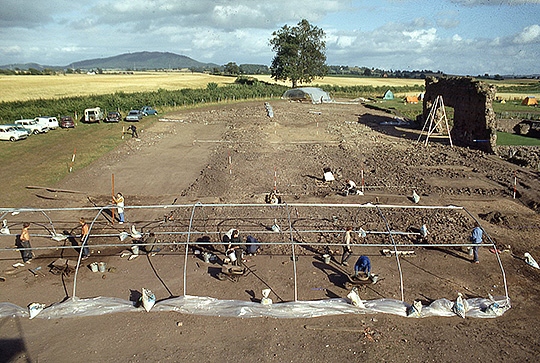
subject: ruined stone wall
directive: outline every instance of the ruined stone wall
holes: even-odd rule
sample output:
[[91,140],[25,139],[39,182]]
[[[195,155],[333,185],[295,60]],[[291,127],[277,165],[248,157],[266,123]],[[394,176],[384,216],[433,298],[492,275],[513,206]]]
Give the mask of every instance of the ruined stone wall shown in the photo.
[[454,118],[451,134],[454,145],[466,146],[490,152],[494,152],[496,144],[495,115],[492,106],[496,91],[495,87],[469,77],[444,77],[437,79],[429,76],[425,81],[426,90],[423,105],[423,112],[424,122],[426,121],[430,110],[437,96],[441,95],[445,105],[454,108]]
[[528,167],[540,171],[540,146],[498,146],[496,151],[497,155],[503,159],[518,165]]

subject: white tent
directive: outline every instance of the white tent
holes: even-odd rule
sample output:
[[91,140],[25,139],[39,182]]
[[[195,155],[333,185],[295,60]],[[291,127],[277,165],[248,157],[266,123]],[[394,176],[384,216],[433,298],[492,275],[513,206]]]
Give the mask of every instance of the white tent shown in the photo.
[[328,94],[328,93],[319,88],[313,87],[304,87],[298,88],[288,90],[283,94],[282,99],[298,100],[301,101],[305,100],[309,100],[313,103],[325,103],[334,102]]

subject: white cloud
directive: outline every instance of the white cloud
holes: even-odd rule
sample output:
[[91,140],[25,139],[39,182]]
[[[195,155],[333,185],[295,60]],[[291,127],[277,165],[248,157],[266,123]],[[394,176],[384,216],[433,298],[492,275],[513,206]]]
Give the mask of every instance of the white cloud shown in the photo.
[[306,0],[298,0],[293,2],[289,0],[258,1],[248,0],[223,0],[219,1],[205,0],[108,0],[96,5],[95,12],[100,21],[111,23],[125,23],[132,24],[134,29],[146,29],[151,24],[169,25],[174,24],[181,24],[186,27],[191,26],[206,26],[218,29],[232,30],[240,28],[257,28],[272,29],[285,23],[295,24],[303,18],[313,22],[320,20],[325,16],[330,13],[347,9],[350,5],[350,0],[328,0],[324,2],[314,2]]
[[452,29],[458,27],[460,23],[459,19],[452,17],[439,17],[441,18],[437,18],[436,23],[440,27],[448,29]]
[[[540,56],[540,48],[537,43],[530,43],[531,39],[536,39],[537,27],[528,27],[518,34],[491,39],[487,38],[474,38],[469,34],[465,35],[456,33],[445,36],[439,35],[435,28],[419,29],[410,28],[410,24],[387,24],[372,31],[361,32],[355,31],[350,32],[333,30],[328,32],[327,52],[329,64],[343,64],[376,67],[387,69],[423,69],[440,70],[452,74],[468,74],[472,75],[488,73],[513,74],[518,68],[521,73],[535,73],[537,69],[536,63]],[[351,45],[345,49],[338,46],[340,38],[348,38]],[[515,37],[530,42],[518,44],[514,42]]]
[[15,45],[14,46],[2,47],[1,50],[3,54],[10,55],[16,55],[21,54],[22,50],[21,46]]
[[420,46],[425,47],[430,45],[437,40],[436,30],[434,27],[429,29],[422,29],[411,31],[403,31],[404,35],[410,38],[411,41],[419,44]]
[[540,26],[536,24],[524,28],[520,33],[519,33],[515,36],[514,41],[515,43],[520,44],[536,43],[540,43]]

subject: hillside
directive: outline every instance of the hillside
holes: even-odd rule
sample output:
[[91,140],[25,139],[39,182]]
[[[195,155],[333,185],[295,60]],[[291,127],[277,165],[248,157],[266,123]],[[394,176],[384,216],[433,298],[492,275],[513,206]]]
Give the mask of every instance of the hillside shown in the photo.
[[143,52],[127,53],[111,57],[84,60],[76,62],[63,66],[44,66],[36,63],[16,64],[1,65],[0,69],[17,69],[26,70],[30,68],[41,70],[45,68],[54,69],[80,69],[87,70],[100,68],[103,69],[135,70],[148,69],[176,69],[189,68],[210,69],[219,65],[212,63],[203,63],[195,60],[189,57],[168,52],[149,52],[145,51]]
[[71,63],[66,67],[74,69],[93,69],[97,68],[108,69],[157,69],[195,68],[210,68],[218,66],[212,63],[202,63],[186,56],[167,52],[145,52],[128,53],[106,58],[100,58],[87,60]]

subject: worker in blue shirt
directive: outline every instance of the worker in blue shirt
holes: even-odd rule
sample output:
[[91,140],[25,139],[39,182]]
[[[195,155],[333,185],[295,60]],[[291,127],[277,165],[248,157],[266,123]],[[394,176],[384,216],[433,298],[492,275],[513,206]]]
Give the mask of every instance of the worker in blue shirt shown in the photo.
[[371,265],[370,261],[368,257],[364,255],[363,255],[358,258],[358,259],[355,265],[355,274],[354,276],[356,277],[359,271],[365,273],[369,275],[371,269]]
[[[475,228],[473,230],[470,238],[472,243],[477,244],[481,244],[482,242],[482,238],[483,232],[478,223],[477,223]],[[473,246],[473,262],[477,264],[479,264],[479,253],[478,255],[479,246],[475,246],[474,248]]]

